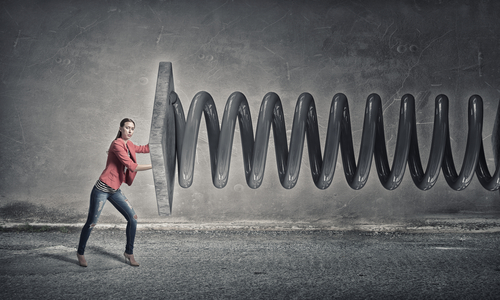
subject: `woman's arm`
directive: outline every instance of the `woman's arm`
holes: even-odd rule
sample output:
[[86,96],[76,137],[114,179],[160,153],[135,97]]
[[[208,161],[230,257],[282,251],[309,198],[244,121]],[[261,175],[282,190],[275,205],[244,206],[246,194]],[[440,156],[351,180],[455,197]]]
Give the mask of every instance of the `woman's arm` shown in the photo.
[[[110,150],[114,153],[120,162],[132,172],[142,171],[152,169],[152,165],[150,164],[144,165],[140,165],[135,162],[129,157],[128,152],[126,146],[123,142],[119,141],[113,141],[112,145]],[[149,145],[144,146],[140,146],[142,150],[149,152]],[[132,143],[130,143],[135,150],[137,150],[137,146]]]
[[134,144],[135,149],[136,153],[150,153],[149,144],[145,145],[136,145]]
[[117,159],[119,160],[119,162],[129,169],[135,172],[135,170],[138,165],[137,163],[132,160],[128,154],[128,151],[125,144],[120,140],[121,141],[115,140],[110,147],[110,151],[115,154]]
[[144,165],[138,165],[135,170],[134,172],[141,171],[149,170],[152,169],[152,164],[148,164]]

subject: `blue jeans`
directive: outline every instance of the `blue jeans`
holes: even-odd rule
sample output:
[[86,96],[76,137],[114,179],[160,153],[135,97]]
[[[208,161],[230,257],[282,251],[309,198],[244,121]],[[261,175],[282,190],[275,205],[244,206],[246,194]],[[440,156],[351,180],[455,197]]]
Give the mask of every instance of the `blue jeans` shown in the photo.
[[123,194],[119,188],[115,194],[108,193],[98,190],[95,185],[91,193],[89,211],[87,220],[81,232],[78,250],[78,254],[83,255],[85,250],[86,244],[92,229],[96,224],[107,199],[128,221],[126,229],[126,236],[127,240],[125,252],[128,254],[133,254],[133,248],[137,225],[136,215],[132,207],[129,203],[127,198]]

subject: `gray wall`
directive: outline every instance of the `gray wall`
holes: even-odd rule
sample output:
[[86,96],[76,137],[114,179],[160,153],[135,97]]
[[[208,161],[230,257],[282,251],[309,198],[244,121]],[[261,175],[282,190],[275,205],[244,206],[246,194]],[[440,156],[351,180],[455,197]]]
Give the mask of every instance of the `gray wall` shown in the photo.
[[[435,96],[442,93],[449,95],[452,144],[456,162],[460,168],[466,141],[468,97],[480,94],[485,102],[484,140],[490,168],[494,167],[490,138],[500,91],[499,3],[487,0],[477,1],[416,0],[400,1],[135,1],[3,1],[0,5],[1,24],[0,161],[0,197],[1,217],[5,220],[83,222],[86,216],[90,191],[105,165],[107,148],[117,132],[120,120],[126,116],[136,120],[135,144],[147,144],[159,61],[172,61],[175,88],[186,110],[196,92],[204,90],[213,95],[221,117],[227,97],[234,91],[242,91],[249,101],[255,125],[262,97],[269,91],[276,92],[282,99],[289,131],[295,103],[300,93],[309,92],[315,97],[323,144],[331,99],[335,93],[344,92],[349,99],[355,147],[359,151],[365,102],[369,93],[378,93],[383,99],[387,143],[391,157],[395,146],[400,98],[408,92],[417,98],[417,119],[421,154],[425,165],[430,147]],[[465,191],[457,192],[449,188],[442,175],[433,189],[423,192],[415,187],[408,173],[397,191],[387,191],[379,183],[374,165],[368,183],[361,191],[350,190],[345,180],[340,158],[333,184],[326,190],[318,190],[312,182],[305,150],[299,182],[293,190],[285,190],[279,183],[271,138],[264,184],[256,191],[246,186],[242,167],[240,141],[236,134],[229,182],[225,189],[216,189],[211,182],[206,130],[202,124],[198,147],[194,184],[188,190],[175,185],[173,217],[158,218],[152,172],[139,173],[133,187],[123,186],[141,220],[172,221],[282,221],[344,224],[355,222],[382,223],[419,220],[430,215],[472,213],[484,215],[499,211],[499,193],[483,190],[476,178]],[[121,217],[108,203],[100,222],[121,221]],[[150,163],[150,155],[140,155],[139,163]]]

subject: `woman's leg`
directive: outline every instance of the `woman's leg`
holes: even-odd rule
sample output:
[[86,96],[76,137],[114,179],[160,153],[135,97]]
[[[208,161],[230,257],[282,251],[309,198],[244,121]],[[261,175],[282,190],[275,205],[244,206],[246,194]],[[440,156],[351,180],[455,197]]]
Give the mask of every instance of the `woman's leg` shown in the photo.
[[124,216],[127,221],[126,233],[127,241],[125,252],[127,254],[133,254],[133,250],[136,231],[137,223],[137,216],[134,210],[128,200],[123,193],[119,190],[108,198],[108,199],[117,210]]
[[88,217],[86,222],[82,229],[79,242],[78,251],[77,251],[79,255],[83,255],[85,250],[86,244],[91,232],[91,231],[96,224],[101,213],[107,198],[109,194],[101,191],[94,187],[91,193]]

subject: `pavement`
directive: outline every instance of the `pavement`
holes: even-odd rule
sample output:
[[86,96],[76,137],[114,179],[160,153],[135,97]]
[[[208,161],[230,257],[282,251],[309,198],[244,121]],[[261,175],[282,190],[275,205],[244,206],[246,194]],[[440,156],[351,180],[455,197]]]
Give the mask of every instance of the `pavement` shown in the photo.
[[199,227],[160,228],[142,225],[137,233],[134,253],[140,267],[132,267],[123,260],[125,233],[123,227],[97,226],[91,234],[86,252],[87,268],[77,265],[76,250],[79,234],[79,226],[35,226],[27,224],[23,226],[3,226],[0,235],[0,299],[408,299],[498,299],[500,290],[500,231],[483,228],[479,230],[424,230],[420,231],[370,230],[334,230],[295,228],[268,229]]

